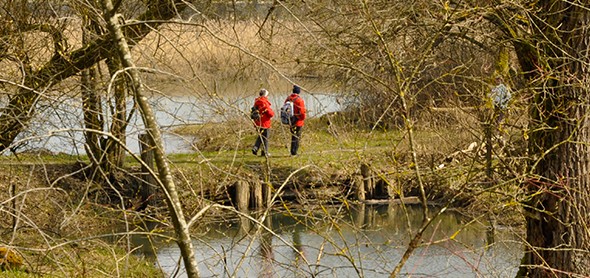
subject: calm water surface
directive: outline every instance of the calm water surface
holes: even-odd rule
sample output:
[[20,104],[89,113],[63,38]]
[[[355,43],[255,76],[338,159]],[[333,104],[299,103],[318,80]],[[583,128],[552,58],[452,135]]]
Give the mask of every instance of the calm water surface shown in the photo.
[[[196,236],[194,243],[201,277],[387,277],[400,259],[410,239],[410,233],[415,231],[420,224],[422,215],[419,207],[410,207],[405,212],[400,205],[386,205],[374,206],[362,205],[346,211],[331,208],[328,215],[320,208],[275,213],[266,224],[272,231],[256,231],[257,226],[244,219],[224,222],[207,226],[207,232]],[[487,225],[476,222],[469,223],[457,213],[448,212],[436,220],[424,235],[422,245],[414,253],[403,269],[401,277],[515,277],[522,253],[522,243],[510,229],[497,227],[492,237]],[[157,262],[169,277],[186,277],[183,268],[178,265],[180,253],[175,243],[161,247],[157,252]]]
[[[183,88],[173,84],[165,84],[151,91],[149,101],[153,108],[158,123],[162,128],[164,142],[167,153],[189,153],[194,151],[191,147],[192,137],[182,136],[173,132],[174,128],[180,125],[197,124],[208,122],[219,122],[238,117],[247,118],[252,104],[261,85],[255,82],[221,84],[213,92],[193,91],[189,88]],[[46,149],[56,153],[77,154],[85,154],[83,131],[83,115],[80,99],[62,96],[58,99],[43,99],[38,106],[36,116],[32,121],[28,129],[19,135],[16,142],[22,146],[20,150],[35,149]],[[337,95],[337,89],[332,87],[319,87],[309,85],[309,91],[302,94],[308,108],[310,117],[317,117],[327,113],[341,110],[344,104]],[[140,148],[137,139],[139,133],[144,133],[144,126],[140,116],[137,111],[127,117],[131,119],[127,129],[127,146],[131,152],[138,153]],[[284,84],[268,87],[271,93],[269,98],[275,110],[279,108],[290,92],[290,84]],[[109,102],[103,102],[103,111],[108,112],[114,104]],[[132,112],[133,102],[130,97],[127,102],[128,113]],[[109,117],[104,118],[109,122]]]

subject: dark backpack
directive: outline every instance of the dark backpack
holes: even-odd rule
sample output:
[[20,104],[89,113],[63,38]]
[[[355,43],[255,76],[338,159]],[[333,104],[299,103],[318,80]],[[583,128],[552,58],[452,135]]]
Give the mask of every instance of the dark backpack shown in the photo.
[[254,106],[251,108],[250,117],[253,120],[260,120],[261,116],[259,111],[257,107],[255,106]]

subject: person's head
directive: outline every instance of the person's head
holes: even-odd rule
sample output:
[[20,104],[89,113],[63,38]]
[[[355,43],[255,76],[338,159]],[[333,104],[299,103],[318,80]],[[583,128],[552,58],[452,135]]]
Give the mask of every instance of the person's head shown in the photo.
[[291,91],[295,94],[300,94],[301,90],[299,86],[295,85],[293,85],[293,91]]
[[269,92],[265,89],[261,89],[259,92],[260,97],[261,96],[266,96],[264,97],[268,96]]
[[495,78],[495,80],[496,84],[500,84],[503,83],[503,77],[501,75],[497,75]]

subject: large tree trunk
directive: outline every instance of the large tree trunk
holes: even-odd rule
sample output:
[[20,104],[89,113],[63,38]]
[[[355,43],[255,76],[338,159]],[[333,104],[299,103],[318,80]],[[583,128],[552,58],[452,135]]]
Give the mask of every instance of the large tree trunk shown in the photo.
[[[101,133],[104,127],[104,122],[102,116],[102,103],[98,88],[99,73],[98,66],[95,65],[86,69],[81,72],[81,86],[84,121],[84,126],[85,146],[86,152],[95,170],[91,178],[97,181],[102,175],[97,171],[106,159],[101,145]],[[82,29],[83,35],[83,43],[86,44],[91,36],[98,34],[98,27],[96,22],[87,20]]]
[[[528,180],[526,185],[531,198],[527,203],[527,241],[529,245],[522,265],[528,269],[527,277],[543,277],[568,276],[574,274],[590,274],[590,231],[589,227],[590,213],[590,179],[589,170],[590,156],[589,137],[590,124],[588,117],[588,103],[575,99],[564,100],[572,96],[589,97],[587,90],[555,89],[551,94],[561,97],[557,99],[552,98],[541,101],[537,107],[545,110],[534,114],[537,121],[547,123],[546,129],[532,134],[530,144],[531,153],[539,160],[533,160],[533,172],[536,176]],[[556,112],[555,109],[564,109]]]
[[[28,124],[35,112],[34,107],[39,97],[38,93],[67,78],[79,73],[79,72],[92,66],[104,59],[111,56],[111,52],[115,46],[108,34],[99,37],[78,49],[68,53],[57,51],[50,60],[37,70],[27,74],[23,85],[17,94],[11,98],[8,104],[0,110],[0,152],[10,147],[16,137]],[[124,31],[130,45],[134,45],[142,39],[165,20],[175,17],[181,9],[186,8],[186,0],[151,0],[147,11],[136,19],[137,22],[147,22],[140,24],[133,24],[127,27]]]
[[534,97],[531,104],[531,134],[529,145],[531,159],[531,172],[535,175],[526,181],[525,185],[530,197],[526,202],[527,238],[528,243],[519,276],[534,277],[586,277],[590,272],[590,177],[589,173],[590,153],[589,88],[588,73],[590,59],[588,51],[590,44],[588,40],[589,5],[568,3],[564,1],[537,1],[539,15],[530,17],[535,19],[534,37],[532,45],[537,45],[537,51],[518,42],[515,44],[520,63],[529,80],[535,81]]
[[[113,172],[113,169],[123,167],[125,155],[125,151],[127,119],[127,90],[128,84],[126,75],[122,74],[115,77],[112,95],[114,100],[114,105],[111,106],[111,123],[110,130],[112,137],[104,138],[102,134],[105,124],[103,118],[102,98],[98,91],[98,83],[100,79],[98,64],[96,64],[82,71],[81,77],[82,94],[85,130],[86,150],[94,167],[93,180],[97,181],[105,178],[104,175]],[[90,19],[85,19],[85,23],[83,27],[83,44],[89,43],[89,38],[99,36],[103,33],[97,21]],[[111,76],[114,76],[116,72],[123,68],[117,57],[108,57],[106,61]]]
[[127,74],[121,74],[115,75],[118,70],[122,70],[124,67],[117,57],[107,58],[107,63],[110,75],[114,76],[112,90],[112,95],[114,99],[114,105],[112,108],[112,120],[110,130],[112,137],[108,138],[105,148],[109,163],[107,172],[110,172],[112,168],[118,168],[123,167],[125,155],[125,149],[123,145],[126,144],[127,112],[127,103],[128,89],[131,85],[129,84]]

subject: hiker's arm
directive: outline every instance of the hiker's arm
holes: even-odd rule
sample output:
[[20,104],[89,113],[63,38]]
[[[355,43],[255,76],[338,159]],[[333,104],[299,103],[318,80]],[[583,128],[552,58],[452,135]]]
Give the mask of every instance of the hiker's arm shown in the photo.
[[305,105],[303,100],[301,100],[299,104],[299,115],[297,115],[298,120],[305,120],[306,116],[306,110]]

